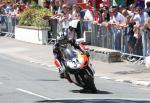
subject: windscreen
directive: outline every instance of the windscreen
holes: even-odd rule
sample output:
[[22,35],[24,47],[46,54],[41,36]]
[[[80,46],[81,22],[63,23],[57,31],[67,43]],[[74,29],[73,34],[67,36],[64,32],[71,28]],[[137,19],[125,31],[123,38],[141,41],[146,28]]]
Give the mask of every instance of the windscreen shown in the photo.
[[76,53],[75,49],[71,48],[67,48],[64,52],[64,55],[66,59],[71,60],[72,60],[72,59],[77,57],[77,53]]

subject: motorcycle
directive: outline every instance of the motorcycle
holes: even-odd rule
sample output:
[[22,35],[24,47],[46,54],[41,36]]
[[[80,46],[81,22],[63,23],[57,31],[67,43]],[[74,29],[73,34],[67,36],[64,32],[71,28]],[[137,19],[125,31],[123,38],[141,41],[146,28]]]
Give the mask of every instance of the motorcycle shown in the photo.
[[[67,47],[62,49],[63,53],[63,58],[62,63],[58,63],[60,62],[58,60],[54,60],[56,61],[54,62],[57,67],[57,68],[61,68],[62,71],[65,70],[65,75],[67,76],[65,76],[68,81],[75,84],[76,85],[83,88],[84,89],[80,91],[87,92],[96,93],[97,91],[94,81],[94,72],[95,74],[93,67],[92,69],[92,64],[90,64],[90,62],[89,57],[85,54],[84,54],[77,50],[73,47]],[[83,44],[82,47],[84,48]]]

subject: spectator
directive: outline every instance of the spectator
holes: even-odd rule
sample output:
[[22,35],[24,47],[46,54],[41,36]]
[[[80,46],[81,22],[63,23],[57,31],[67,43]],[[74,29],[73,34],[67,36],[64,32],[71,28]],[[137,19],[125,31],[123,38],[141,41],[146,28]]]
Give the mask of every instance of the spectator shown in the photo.
[[54,15],[61,15],[62,13],[62,9],[60,0],[54,0],[51,2],[51,6],[53,8],[51,8],[53,16]]
[[145,23],[144,27],[146,28],[144,29],[148,31],[146,32],[150,32],[150,16]]
[[150,16],[145,23],[144,27],[144,31],[145,33],[143,37],[143,44],[145,48],[143,49],[146,49],[142,52],[144,52],[144,56],[146,56],[150,55]]
[[136,23],[137,25],[141,24],[139,25],[143,26],[145,22],[149,16],[148,16],[147,12],[142,11],[142,8],[138,7],[136,7],[135,14],[134,13],[133,19]]
[[150,1],[146,3],[145,13],[146,12],[147,12],[150,18]]
[[134,30],[133,28],[134,34],[134,36],[136,40],[135,47],[134,46],[135,50],[136,51],[134,51],[136,55],[143,55],[142,48],[143,50],[142,42],[142,38],[140,30],[140,24],[136,24],[135,26],[134,24]]
[[[81,37],[81,26],[80,26],[80,22],[81,22],[80,20],[82,20],[84,14],[83,14],[84,12],[82,12],[82,9],[81,6],[79,4],[73,5],[73,11],[72,11],[72,21],[69,24],[70,27],[69,28],[70,28],[70,30],[75,36],[74,36],[75,38],[80,38]],[[81,12],[82,12],[82,13]]]
[[45,1],[48,6],[51,4],[51,0],[47,0]]
[[136,39],[135,50],[135,54],[139,55],[143,55],[143,54],[142,47],[143,49],[142,44],[142,37],[140,29],[143,25],[144,27],[145,22],[148,18],[148,14],[146,12],[142,11],[142,8],[140,7],[136,7],[134,16],[133,17],[133,21],[135,21],[136,25],[134,25],[134,36]]
[[135,2],[134,0],[126,0],[126,1],[127,6],[126,4],[127,8],[129,6]]
[[110,21],[110,16],[108,6],[104,5],[106,6],[104,6],[101,8],[100,8],[99,12],[100,16],[99,14],[99,21],[100,19],[99,23],[101,23],[105,21],[106,22]]
[[130,16],[133,17],[134,15],[135,9],[135,5],[133,4],[131,4],[128,9],[127,11]]
[[121,50],[121,31],[122,27],[120,26],[124,25],[124,24],[126,20],[124,16],[119,12],[118,11],[116,7],[112,7],[110,10],[111,15],[110,13],[111,17],[110,18],[110,23],[114,25],[115,28],[113,28],[111,29],[113,33],[114,37],[114,45],[115,43],[114,48],[116,50]]
[[64,30],[65,29],[69,28],[69,22],[71,19],[71,14],[69,14],[69,10],[68,5],[64,4],[62,7],[63,12],[62,10],[63,13],[61,17],[59,19],[60,22],[62,22],[62,26]]
[[121,14],[123,10],[126,10],[126,7],[124,5],[120,5],[119,4],[118,9]]
[[3,9],[2,10],[3,5],[1,3],[0,5],[0,25],[2,23],[2,19]]
[[127,17],[129,14],[128,15],[127,9],[123,9],[122,12],[121,12],[124,17],[127,18]]
[[18,16],[18,9],[16,4],[13,4],[10,14],[12,16]]
[[5,4],[2,3],[0,7],[0,22],[1,24],[5,23],[5,16],[4,18],[5,12]]
[[143,56],[147,56],[150,55],[150,16],[146,21],[144,25],[144,27],[142,27],[143,34],[141,31],[142,34],[142,38],[143,48]]
[[82,3],[84,1],[82,0],[76,0],[77,2],[78,3]]
[[30,7],[30,6],[29,2],[26,2],[25,7],[25,9],[29,9]]
[[81,11],[80,7],[76,4],[73,5],[72,14],[72,19],[80,19],[80,11]]
[[119,12],[118,11],[116,7],[112,7],[110,10],[111,13],[110,22],[118,24],[121,24],[125,22],[125,17]]
[[93,22],[97,24],[98,24],[100,20],[98,19],[100,19],[99,16],[99,11],[95,9],[93,16]]
[[116,6],[123,5],[125,4],[125,0],[112,0],[112,6]]
[[0,15],[4,14],[5,13],[4,8],[4,4],[0,4]]
[[64,4],[68,4],[67,5],[72,7],[74,4],[77,4],[77,1],[75,0],[64,0]]
[[91,6],[98,10],[99,10],[100,6],[100,5],[102,2],[102,0],[88,0],[88,2],[90,5]]
[[91,11],[90,10],[90,5],[87,4],[85,11],[84,20],[94,21],[93,20],[93,15]]
[[11,11],[12,7],[11,6],[11,2],[7,2],[7,4],[5,10],[5,14],[9,14]]
[[19,16],[24,10],[25,8],[24,2],[23,4],[22,0],[20,0],[18,3],[18,12]]
[[145,6],[145,0],[135,0],[135,5],[142,8],[143,10]]
[[127,15],[126,18],[126,25],[124,26],[125,28],[125,35],[126,39],[125,46],[125,52],[132,54],[134,54],[135,49],[134,51],[134,49],[136,41],[136,37],[135,39],[134,34],[133,28],[134,29],[135,22],[132,22],[131,19],[132,17],[129,15]]
[[102,0],[104,6],[109,7],[110,7],[111,0]]

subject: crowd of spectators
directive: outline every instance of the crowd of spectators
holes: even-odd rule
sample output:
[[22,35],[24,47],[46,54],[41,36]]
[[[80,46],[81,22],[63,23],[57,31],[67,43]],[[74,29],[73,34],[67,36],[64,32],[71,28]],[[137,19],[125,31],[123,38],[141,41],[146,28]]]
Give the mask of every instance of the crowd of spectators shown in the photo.
[[[17,24],[18,20],[19,17],[24,10],[29,8],[30,6],[28,2],[27,3],[23,3],[22,0],[18,1],[20,2],[15,3],[9,2],[11,1],[5,2],[1,2],[0,5],[0,32],[1,32],[2,29],[4,31],[2,32],[7,32],[14,33],[15,25]],[[2,33],[0,33],[0,34],[2,35]]]
[[[126,5],[123,5],[126,3],[122,2],[119,2],[123,4],[116,5],[110,4],[110,5],[103,0],[103,2],[99,3],[96,3],[96,7],[93,7],[93,2],[90,2],[93,0],[89,0],[86,4],[86,6],[81,6],[80,3],[72,2],[70,1],[75,1],[73,0],[67,0],[71,3],[66,3],[61,1],[63,0],[52,0],[50,6],[53,13],[53,16],[51,16],[60,20],[58,21],[65,21],[65,20],[70,23],[65,23],[68,24],[73,22],[71,21],[78,20],[87,20],[93,22],[93,23],[98,25],[101,24],[109,28],[110,27],[116,27],[112,29],[114,35],[115,33],[115,47],[112,49],[121,50],[121,37],[122,35],[120,30],[124,30],[125,37],[127,41],[125,49],[125,52],[138,55],[143,55],[143,42],[145,42],[146,41],[142,41],[143,36],[141,32],[141,28],[145,27],[148,31],[149,29],[149,25],[148,27],[150,20],[150,2],[147,2],[145,7],[143,2],[134,2],[130,4]],[[145,43],[149,45],[150,44],[150,40],[148,39],[149,40]],[[136,1],[141,1],[139,0],[138,0]],[[147,37],[150,38],[150,36]],[[123,0],[119,0],[121,1]]]
[[0,15],[9,16],[19,16],[23,11],[25,9],[29,8],[29,3],[27,2],[26,4],[21,1],[23,0],[18,1],[20,2],[14,3],[10,2],[10,1],[2,3],[0,3]]
[[[143,55],[142,42],[143,44],[142,38],[141,27],[145,27],[148,32],[150,29],[150,2],[147,2],[145,6],[144,6],[143,2],[136,2],[138,1],[145,1],[143,0],[134,0],[135,2],[132,2],[125,5],[124,0],[119,0],[118,4],[113,2],[113,4],[108,3],[109,0],[94,0],[96,1],[97,1],[95,7],[93,1],[93,0],[87,0],[87,3],[82,3],[82,0],[47,0],[43,2],[43,7],[47,8],[51,10],[52,14],[51,18],[59,20],[62,24],[62,28],[69,28],[71,25],[74,29],[75,28],[73,32],[77,32],[78,38],[82,37],[81,36],[80,27],[79,23],[80,25],[81,20],[87,20],[93,23],[98,25],[101,24],[106,27],[109,28],[113,26],[115,29],[113,34],[117,34],[115,36],[116,43],[114,49],[119,50],[121,50],[121,36],[120,29],[124,29],[125,35],[127,39],[126,49],[128,53],[133,53],[139,55]],[[19,16],[21,13],[25,8],[29,8],[29,3],[23,4],[21,1],[16,4],[9,3],[5,4],[0,4],[0,15],[4,15]],[[149,40],[147,44],[150,44],[150,40]],[[1,19],[0,17],[0,21],[2,21]],[[113,0],[111,1],[116,1],[114,0]]]

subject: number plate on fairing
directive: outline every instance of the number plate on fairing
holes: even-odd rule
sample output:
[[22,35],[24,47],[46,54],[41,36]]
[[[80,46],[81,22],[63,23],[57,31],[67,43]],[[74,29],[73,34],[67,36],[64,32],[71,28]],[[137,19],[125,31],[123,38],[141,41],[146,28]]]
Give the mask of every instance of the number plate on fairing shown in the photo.
[[67,62],[67,67],[68,65],[70,69],[79,69],[80,68],[80,64],[77,58],[73,58],[72,60],[68,61]]

